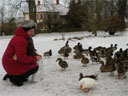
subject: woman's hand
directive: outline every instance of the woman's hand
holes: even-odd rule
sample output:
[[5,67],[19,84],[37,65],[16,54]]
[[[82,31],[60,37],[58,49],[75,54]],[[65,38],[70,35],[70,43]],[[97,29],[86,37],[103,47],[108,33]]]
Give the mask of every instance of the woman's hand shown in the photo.
[[42,58],[42,56],[36,56],[37,60],[43,59]]

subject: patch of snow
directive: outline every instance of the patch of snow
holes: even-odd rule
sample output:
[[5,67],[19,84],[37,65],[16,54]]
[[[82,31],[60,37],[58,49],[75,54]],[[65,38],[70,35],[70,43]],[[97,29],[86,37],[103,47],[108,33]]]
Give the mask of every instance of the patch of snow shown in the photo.
[[[82,67],[80,60],[74,60],[73,57],[74,53],[72,52],[69,57],[69,58],[65,60],[68,62],[69,66],[65,71],[61,71],[61,69],[56,61],[57,58],[62,56],[58,55],[58,50],[62,47],[64,46],[66,41],[58,40],[59,41],[54,41],[55,38],[61,38],[61,37],[60,33],[54,33],[50,34],[39,34],[34,37],[34,43],[36,48],[41,55],[50,49],[52,49],[53,53],[53,56],[48,59],[47,58],[43,58],[43,72],[41,76],[44,79],[38,83],[32,83],[30,77],[28,82],[24,83],[25,84],[21,87],[17,87],[11,84],[8,80],[4,81],[2,79],[3,77],[6,73],[3,68],[1,61],[4,52],[12,36],[8,36],[0,37],[0,88],[0,96],[127,96],[128,94],[128,85],[127,87],[128,82],[128,78],[124,79],[117,79],[117,74],[115,71],[115,77],[113,77],[109,76],[109,73],[101,73],[99,67],[100,69],[100,65],[98,64],[92,63],[91,60],[87,66],[88,67]],[[84,36],[85,38],[81,40],[79,40],[69,41],[69,45],[73,48],[78,42],[82,42],[83,48],[87,48],[92,45],[92,48],[99,46],[103,46],[107,47],[111,44],[118,44],[118,51],[120,47],[124,49],[128,48],[126,45],[128,42],[128,30],[126,30],[126,32],[122,34],[117,33],[117,35],[115,36],[110,36],[105,33],[98,32],[98,36],[96,37],[92,36],[91,33],[83,31],[84,32],[77,32],[65,33],[65,36],[66,40],[70,37],[78,36],[79,37]],[[84,93],[84,91],[79,89],[79,82],[78,84],[79,74],[81,71],[84,75],[93,74],[99,74],[98,76],[97,85],[93,88],[91,89],[89,93]],[[126,74],[127,78],[128,76],[128,71]]]

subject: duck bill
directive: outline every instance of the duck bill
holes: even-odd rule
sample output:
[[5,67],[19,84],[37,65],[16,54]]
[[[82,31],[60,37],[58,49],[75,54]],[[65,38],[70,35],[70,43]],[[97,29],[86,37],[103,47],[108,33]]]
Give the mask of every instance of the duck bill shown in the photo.
[[81,91],[83,87],[81,84],[80,87]]

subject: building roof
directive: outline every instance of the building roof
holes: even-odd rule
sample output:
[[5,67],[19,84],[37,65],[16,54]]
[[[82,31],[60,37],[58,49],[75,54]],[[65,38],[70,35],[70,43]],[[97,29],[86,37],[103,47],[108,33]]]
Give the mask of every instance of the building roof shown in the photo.
[[[57,4],[40,4],[39,6],[38,4],[36,8],[37,12],[59,12],[60,15],[66,15],[68,13],[69,9],[69,8],[61,4],[55,5]],[[28,13],[29,12],[27,7],[26,9],[25,7],[24,13]]]

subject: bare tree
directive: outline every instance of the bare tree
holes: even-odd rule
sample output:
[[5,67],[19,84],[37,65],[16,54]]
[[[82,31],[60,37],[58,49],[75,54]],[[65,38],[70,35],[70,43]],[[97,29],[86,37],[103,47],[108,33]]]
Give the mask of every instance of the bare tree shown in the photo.
[[1,17],[0,15],[1,19],[1,25],[0,36],[4,35],[3,34],[4,28],[4,23],[5,11],[5,4],[4,3],[6,2],[2,1],[2,4],[0,8],[0,13]]
[[30,19],[35,21],[36,23],[36,7],[35,0],[26,0],[28,4],[29,8],[29,17]]
[[[19,10],[22,11],[23,3],[27,3],[28,5],[29,13],[29,17],[30,19],[35,21],[36,23],[36,7],[35,0],[15,0],[15,5],[12,6],[18,10],[15,10],[15,14],[16,16]],[[14,2],[14,0],[8,0],[9,3],[8,3],[10,6],[11,2]]]
[[97,0],[93,0],[95,1],[88,1],[88,23],[90,28],[90,32],[91,30],[93,35],[94,34],[96,36],[97,36],[96,29],[96,6],[97,8],[96,4]]

